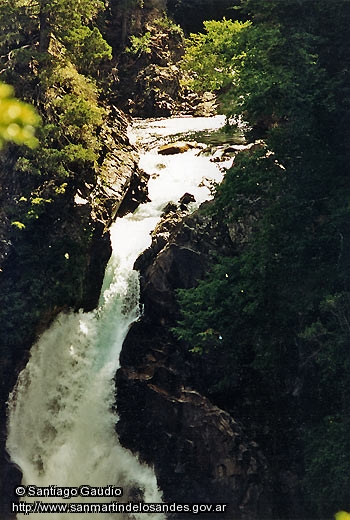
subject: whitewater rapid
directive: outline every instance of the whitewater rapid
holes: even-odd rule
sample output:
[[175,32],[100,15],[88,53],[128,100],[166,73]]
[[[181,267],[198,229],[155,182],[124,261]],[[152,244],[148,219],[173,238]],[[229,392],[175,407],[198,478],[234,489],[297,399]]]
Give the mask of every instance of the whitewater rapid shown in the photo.
[[[132,323],[140,317],[139,288],[139,277],[133,266],[137,256],[152,243],[150,233],[155,227],[166,204],[171,201],[177,202],[186,191],[196,196],[193,208],[211,196],[207,180],[219,182],[223,172],[207,156],[194,149],[175,156],[160,156],[157,152],[157,143],[172,139],[173,134],[219,128],[224,124],[224,117],[218,116],[214,118],[180,118],[152,121],[137,121],[129,133],[130,140],[142,148],[148,146],[141,154],[140,167],[150,174],[149,191],[150,202],[141,205],[135,213],[116,220],[111,229],[111,236],[113,252],[107,267],[98,308],[94,312],[62,313],[32,348],[29,362],[19,376],[17,384],[9,399],[9,411],[7,448],[13,461],[21,468],[23,475],[22,485],[77,487],[84,485],[97,486],[117,486],[123,488],[124,494],[119,502],[127,502],[137,495],[146,503],[159,503],[162,498],[152,469],[140,463],[135,456],[120,445],[115,430],[117,418],[114,408],[115,396],[114,376],[119,366],[119,357],[123,342]],[[139,520],[162,520],[162,514],[135,514],[118,517]],[[55,513],[48,516],[53,520],[72,518],[83,520],[86,514],[73,514]],[[75,497],[74,502],[108,502],[112,499]],[[111,513],[96,514],[91,513],[89,517],[104,520],[116,517]],[[49,497],[48,502],[67,502],[66,499]],[[43,514],[30,514],[32,520],[43,519]],[[23,501],[29,503],[39,499],[23,497]],[[27,518],[24,514],[18,513],[17,519]]]

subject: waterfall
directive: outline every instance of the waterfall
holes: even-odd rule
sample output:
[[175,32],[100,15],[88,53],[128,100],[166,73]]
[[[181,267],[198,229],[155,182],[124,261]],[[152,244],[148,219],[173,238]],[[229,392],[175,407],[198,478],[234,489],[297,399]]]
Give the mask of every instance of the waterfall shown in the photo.
[[[20,374],[15,388],[10,396],[7,447],[12,459],[23,471],[23,486],[34,485],[42,487],[53,485],[60,487],[88,485],[96,487],[115,486],[123,488],[124,496],[118,501],[126,502],[136,495],[146,502],[161,502],[161,495],[152,469],[140,463],[136,457],[120,445],[115,431],[116,415],[113,408],[115,388],[113,378],[118,367],[120,350],[130,326],[140,315],[138,273],[132,269],[137,256],[151,243],[150,234],[160,217],[161,211],[170,200],[175,202],[187,191],[195,196],[197,204],[210,197],[210,193],[202,179],[210,177],[218,181],[222,175],[218,168],[205,155],[198,155],[198,150],[191,150],[180,155],[160,157],[154,147],[142,154],[140,166],[151,175],[149,189],[151,202],[141,205],[135,213],[116,220],[111,229],[113,253],[107,267],[98,308],[94,312],[61,313],[50,328],[43,334],[32,348],[28,364]],[[214,118],[176,118],[168,120],[148,122],[136,122],[130,134],[130,139],[142,146],[161,139],[167,139],[173,134],[192,130],[215,129],[223,125],[224,119],[219,116]],[[157,520],[164,518],[159,514],[134,514],[118,518]],[[111,499],[74,497],[71,502],[110,502]],[[105,520],[116,517],[112,513],[93,514],[89,517]],[[66,514],[54,513],[49,516],[54,520],[70,517]],[[67,502],[67,500],[50,497],[47,502]],[[30,514],[33,520],[44,518],[42,514]],[[74,518],[83,520],[86,514],[74,514]],[[44,499],[22,497],[25,502]],[[27,518],[24,514],[18,512],[17,519]]]

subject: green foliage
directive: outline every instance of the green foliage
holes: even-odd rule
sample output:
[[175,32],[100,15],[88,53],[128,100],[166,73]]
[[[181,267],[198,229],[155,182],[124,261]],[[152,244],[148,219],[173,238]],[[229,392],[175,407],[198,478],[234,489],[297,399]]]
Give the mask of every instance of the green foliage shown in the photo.
[[[191,290],[178,290],[178,299],[182,312],[182,317],[174,331],[177,337],[188,344],[192,353],[207,354],[213,351],[218,359],[225,359],[225,363],[230,366],[231,380],[226,380],[230,387],[240,384],[242,373],[251,361],[252,334],[248,334],[245,326],[247,318],[252,312],[251,306],[254,301],[245,282],[240,277],[240,266],[239,259],[225,258],[220,258],[206,278],[200,281],[197,287]],[[212,383],[212,389],[221,382],[215,379]]]
[[[324,518],[349,505],[349,474],[350,362],[350,283],[349,186],[347,175],[349,159],[349,58],[346,52],[349,42],[350,3],[346,2],[272,1],[246,0],[241,4],[251,21],[236,31],[230,25],[220,32],[219,25],[208,26],[207,35],[192,36],[185,61],[194,74],[193,84],[198,90],[217,89],[227,116],[242,117],[247,123],[247,136],[264,138],[252,150],[239,153],[215,195],[213,218],[225,218],[235,239],[230,256],[218,259],[205,279],[194,289],[179,292],[181,317],[175,332],[194,354],[199,353],[206,362],[214,359],[219,368],[208,375],[209,392],[236,417],[249,418],[245,425],[264,448],[276,470],[294,468],[304,479],[305,502],[311,511]],[[228,43],[219,53],[215,48],[221,37]]]
[[71,31],[65,38],[65,44],[71,58],[81,72],[85,74],[94,76],[93,70],[97,70],[102,61],[111,60],[112,56],[112,49],[104,39],[96,26],[92,29],[85,26],[81,26]]
[[19,230],[25,229],[25,225],[23,223],[16,221],[15,221],[10,224]]
[[0,149],[5,141],[12,141],[18,144],[24,144],[32,148],[38,145],[38,141],[35,135],[35,128],[39,122],[39,117],[32,106],[19,101],[13,97],[13,88],[0,82]]
[[[38,151],[26,153],[19,157],[15,164],[15,171],[32,179],[32,185],[29,191],[25,191],[25,199],[29,201],[44,193],[42,197],[46,201],[64,198],[65,194],[71,192],[73,186],[80,186],[87,182],[95,182],[98,165],[99,151],[101,146],[99,134],[105,115],[105,111],[98,103],[98,93],[95,83],[78,72],[73,64],[57,60],[56,64],[46,69],[41,75],[41,87],[45,93],[43,107],[46,114],[46,120],[38,132],[40,147]],[[13,216],[18,220],[25,222],[38,214],[37,209],[32,203],[18,205],[18,214]],[[70,187],[62,191],[60,187],[63,181]]]
[[183,31],[181,27],[165,14],[161,18],[157,18],[152,22],[155,27],[161,30],[165,30],[166,31],[173,35],[178,35],[183,36]]
[[150,56],[160,44],[162,46],[162,37],[168,39],[167,43],[163,43],[164,47],[169,46],[169,41],[173,43],[179,39],[177,38],[183,39],[183,32],[180,26],[175,23],[165,15],[161,17],[153,20],[148,25],[149,30],[140,35],[129,35],[130,46],[126,47],[126,52],[137,58],[144,56]]
[[[84,74],[95,76],[98,66],[104,61],[111,59],[111,48],[104,39],[96,26],[89,28],[91,24],[105,7],[102,1],[96,0],[80,0],[78,8],[74,0],[58,0],[53,3],[47,0],[34,1],[30,0],[3,0],[0,9],[0,27],[11,27],[10,31],[0,31],[0,47],[5,75],[17,68],[26,66],[32,70],[42,63],[45,67],[44,61],[48,59],[47,52],[64,55]],[[38,45],[34,46],[36,38]]]
[[92,105],[89,101],[73,94],[68,94],[53,103],[59,115],[59,121],[60,129],[64,132],[67,139],[74,143],[89,146],[94,150],[99,146],[94,134],[96,130],[102,123],[102,116],[103,112],[101,108],[96,105]]
[[131,35],[130,40],[131,45],[126,48],[126,52],[128,52],[134,56],[139,57],[143,54],[148,54],[152,53],[150,44],[152,38],[151,34],[148,30],[144,35],[139,36]]
[[349,520],[350,516],[350,513],[349,513],[345,511],[338,511],[335,515],[335,520]]
[[247,119],[252,126],[270,127],[279,122],[298,118],[309,109],[310,101],[319,96],[318,103],[325,104],[319,87],[325,78],[313,48],[315,37],[305,32],[285,35],[280,25],[260,24],[256,26],[249,22],[225,20],[204,22],[206,33],[193,34],[188,41],[183,67],[189,74],[188,86],[200,92],[207,90],[220,92],[222,107],[228,115],[240,115]]
[[48,18],[51,27],[55,29],[58,35],[62,37],[78,26],[86,25],[97,18],[98,13],[105,9],[104,3],[100,0],[80,0],[78,6],[74,0],[57,0],[54,4],[48,0],[41,0],[38,2],[33,2],[26,0],[32,7],[36,6],[35,14],[39,13],[39,8],[41,13]]
[[343,484],[348,483],[350,467],[348,456],[350,445],[350,438],[349,434],[350,422],[350,418],[342,416],[326,416],[321,423],[309,430],[306,440],[306,466],[307,468],[305,480],[306,486],[306,491],[315,510],[319,515],[323,515],[326,510],[330,514],[342,508],[348,508],[350,497],[349,487]]
[[[56,124],[54,128],[50,122],[49,127],[44,133],[46,138],[55,139],[64,144],[65,153],[67,149],[67,140],[78,151],[82,147],[86,147],[86,154],[90,156],[90,160],[97,161],[100,146],[99,132],[104,120],[106,112],[98,103],[98,92],[95,83],[81,74],[70,64],[61,67],[59,63],[45,79],[49,86],[47,93],[47,106],[55,115],[54,120]],[[71,145],[70,150],[74,150]]]
[[236,21],[226,20],[225,18],[221,21],[208,21],[204,22],[205,33],[191,34],[189,39],[186,42],[186,52],[182,66],[189,74],[185,81],[189,87],[201,92],[208,90],[213,91],[223,89],[232,83],[234,74],[234,58],[239,51],[238,46],[240,32],[250,26],[249,22],[243,23]]
[[57,91],[59,92],[61,96],[65,94],[73,94],[96,104],[98,95],[98,91],[95,82],[89,78],[87,78],[82,74],[80,74],[72,63],[59,60],[57,66],[53,66],[42,72],[40,79],[43,87],[48,93],[50,99],[54,98]]
[[[37,333],[39,324],[48,324],[58,310],[68,307],[77,308],[84,304],[89,249],[95,228],[91,215],[75,206],[74,199],[77,189],[96,186],[101,161],[102,129],[106,122],[106,111],[101,105],[97,79],[103,75],[103,65],[111,56],[111,49],[102,36],[96,22],[106,4],[97,0],[38,0],[2,0],[0,4],[0,65],[2,79],[13,86],[16,97],[33,104],[41,116],[41,125],[33,107],[14,99],[13,94],[7,87],[0,87],[0,144],[8,140],[21,144],[38,145],[35,149],[8,145],[0,153],[2,189],[1,193],[2,223],[9,222],[9,233],[5,240],[11,245],[1,266],[7,277],[1,276],[0,343],[6,363],[20,356],[19,349],[27,349]],[[34,128],[37,124],[37,132],[34,138]]]

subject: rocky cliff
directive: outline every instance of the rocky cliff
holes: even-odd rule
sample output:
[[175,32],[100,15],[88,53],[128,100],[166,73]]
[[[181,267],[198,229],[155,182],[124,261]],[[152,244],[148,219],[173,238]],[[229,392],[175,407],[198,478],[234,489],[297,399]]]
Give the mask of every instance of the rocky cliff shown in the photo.
[[121,356],[121,368],[117,374],[117,403],[120,420],[117,427],[122,444],[139,453],[141,458],[154,466],[165,501],[224,503],[229,504],[230,517],[252,519],[271,518],[270,474],[266,461],[257,444],[249,440],[242,427],[227,413],[216,406],[204,395],[202,378],[207,370],[172,335],[171,330],[178,313],[175,297],[176,289],[192,287],[204,274],[210,260],[218,251],[222,254],[234,251],[235,245],[231,240],[226,226],[218,223],[202,211],[189,216],[176,212],[174,207],[169,207],[154,234],[152,244],[135,263],[141,274],[142,300],[144,304],[144,317],[132,327],[126,339]]
[[166,0],[146,0],[128,8],[116,3],[112,3],[110,24],[108,29],[109,39],[114,49],[115,59],[115,65],[112,70],[111,75],[115,87],[114,92],[116,103],[127,113],[135,117],[166,117],[180,113],[200,115],[210,115],[214,114],[215,97],[207,94],[203,98],[183,87],[181,83],[182,72],[180,68],[180,62],[184,52],[185,36],[181,27],[168,17]]

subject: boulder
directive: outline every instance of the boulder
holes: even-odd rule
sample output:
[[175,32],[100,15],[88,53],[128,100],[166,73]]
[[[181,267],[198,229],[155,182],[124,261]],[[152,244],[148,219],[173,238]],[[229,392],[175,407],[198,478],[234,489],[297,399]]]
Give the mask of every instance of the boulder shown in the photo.
[[158,153],[162,155],[172,155],[176,154],[183,153],[191,149],[196,148],[196,143],[187,142],[181,141],[177,141],[172,143],[166,144],[158,148]]
[[194,202],[196,201],[194,196],[191,194],[187,192],[179,199],[180,209],[185,209],[189,203]]

